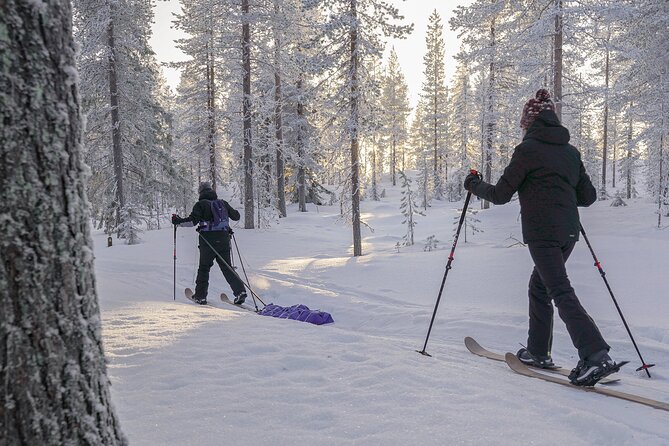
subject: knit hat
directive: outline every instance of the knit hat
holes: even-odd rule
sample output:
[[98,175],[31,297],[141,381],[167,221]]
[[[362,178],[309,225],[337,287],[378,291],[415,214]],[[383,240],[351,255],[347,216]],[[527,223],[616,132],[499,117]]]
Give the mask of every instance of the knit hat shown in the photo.
[[202,193],[205,189],[212,189],[211,184],[208,182],[201,182],[198,189],[198,193]]
[[545,89],[541,89],[536,92],[535,97],[528,100],[524,106],[520,123],[520,127],[525,130],[529,128],[541,111],[546,110],[554,111],[555,110],[553,101],[551,100],[550,93]]

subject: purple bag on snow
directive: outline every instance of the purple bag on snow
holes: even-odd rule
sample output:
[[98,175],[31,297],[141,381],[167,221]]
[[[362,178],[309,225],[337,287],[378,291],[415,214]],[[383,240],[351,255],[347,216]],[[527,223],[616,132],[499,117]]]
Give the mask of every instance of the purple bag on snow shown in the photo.
[[297,320],[319,325],[335,322],[329,313],[316,310],[310,310],[307,306],[299,304],[288,307],[283,307],[270,303],[259,313],[260,315]]

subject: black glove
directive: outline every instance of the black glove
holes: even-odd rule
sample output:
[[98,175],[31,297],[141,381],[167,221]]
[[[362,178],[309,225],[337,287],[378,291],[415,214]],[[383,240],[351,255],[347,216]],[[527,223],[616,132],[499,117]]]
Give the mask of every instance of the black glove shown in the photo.
[[482,182],[482,175],[475,170],[471,170],[465,179],[463,186],[467,191],[472,192],[476,187],[476,186]]
[[190,220],[187,218],[182,218],[177,215],[178,214],[173,214],[172,216],[172,220],[171,220],[173,225],[177,225]]

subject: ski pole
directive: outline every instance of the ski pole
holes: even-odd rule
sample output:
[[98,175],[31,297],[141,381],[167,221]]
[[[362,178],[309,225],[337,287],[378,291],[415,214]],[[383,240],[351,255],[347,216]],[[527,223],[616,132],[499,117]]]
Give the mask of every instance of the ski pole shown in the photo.
[[[250,283],[250,281],[247,274],[244,266],[239,248],[237,243],[236,238],[234,235],[234,232],[231,231],[231,236],[233,240],[238,254],[239,262],[242,268],[243,273],[246,279],[246,283]],[[251,294],[255,305],[255,297],[253,292],[252,294]],[[260,301],[265,305],[264,302]],[[231,249],[231,253],[232,255],[232,251]],[[250,291],[250,286],[249,289]]]
[[[426,352],[426,348],[433,325],[447,277],[449,271],[452,267],[451,265],[454,259],[454,254],[457,244],[461,228],[465,219],[466,212],[468,208],[472,193],[470,190],[467,194],[454,239],[442,281],[428,330],[423,349],[421,350],[416,350],[416,352],[426,356],[432,356]],[[478,171],[471,169],[470,173],[477,175]]]
[[595,263],[594,264],[598,269],[618,312],[635,348],[638,355],[642,363],[642,365],[636,369],[636,371],[645,370],[645,371],[650,379],[651,375],[648,369],[656,364],[646,364],[634,339],[630,329],[619,306],[606,277],[606,275],[593,249],[582,225],[581,226],[580,231],[591,253]]
[[[175,302],[176,298],[176,271],[177,249],[177,226],[178,225],[174,224],[174,234],[173,255],[173,259],[174,263],[173,268],[173,299]],[[173,214],[173,218],[175,215],[177,214]]]

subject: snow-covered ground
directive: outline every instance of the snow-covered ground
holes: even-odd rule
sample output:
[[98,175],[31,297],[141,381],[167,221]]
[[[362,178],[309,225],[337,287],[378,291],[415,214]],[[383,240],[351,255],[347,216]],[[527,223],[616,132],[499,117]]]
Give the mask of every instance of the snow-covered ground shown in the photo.
[[[219,292],[231,292],[219,271],[213,268],[209,299],[220,308],[196,306],[182,297],[184,287],[193,286],[197,257],[196,236],[191,227],[178,229],[177,300],[172,301],[172,227],[145,233],[142,245],[106,247],[105,234],[95,234],[97,280],[103,319],[103,333],[114,400],[124,430],[132,445],[403,445],[496,444],[589,445],[594,444],[669,445],[669,413],[516,375],[506,365],[474,356],[465,349],[462,339],[469,334],[494,351],[516,351],[527,334],[527,284],[532,266],[526,247],[510,247],[520,235],[518,202],[479,212],[481,233],[461,238],[427,349],[432,359],[414,352],[423,345],[452,241],[457,204],[437,201],[418,222],[415,246],[395,249],[405,230],[399,210],[400,189],[386,186],[389,195],[380,202],[362,202],[363,219],[375,230],[363,229],[363,257],[351,258],[351,229],[338,219],[338,207],[310,207],[305,215],[290,207],[288,217],[269,230],[236,230],[236,237],[254,288],[264,301],[286,306],[299,303],[332,313],[336,323],[326,326],[262,317],[216,302]],[[633,370],[640,363],[583,240],[578,245],[567,266],[577,294],[613,348],[613,359],[630,360],[616,389],[669,402],[669,297],[666,286],[669,258],[669,229],[657,230],[653,204],[639,198],[623,208],[613,208],[605,201],[581,211],[582,221],[647,362],[656,363],[651,381]],[[569,368],[578,360],[561,321],[555,323],[554,360]],[[424,241],[431,234],[441,241],[438,251],[423,252]]]

